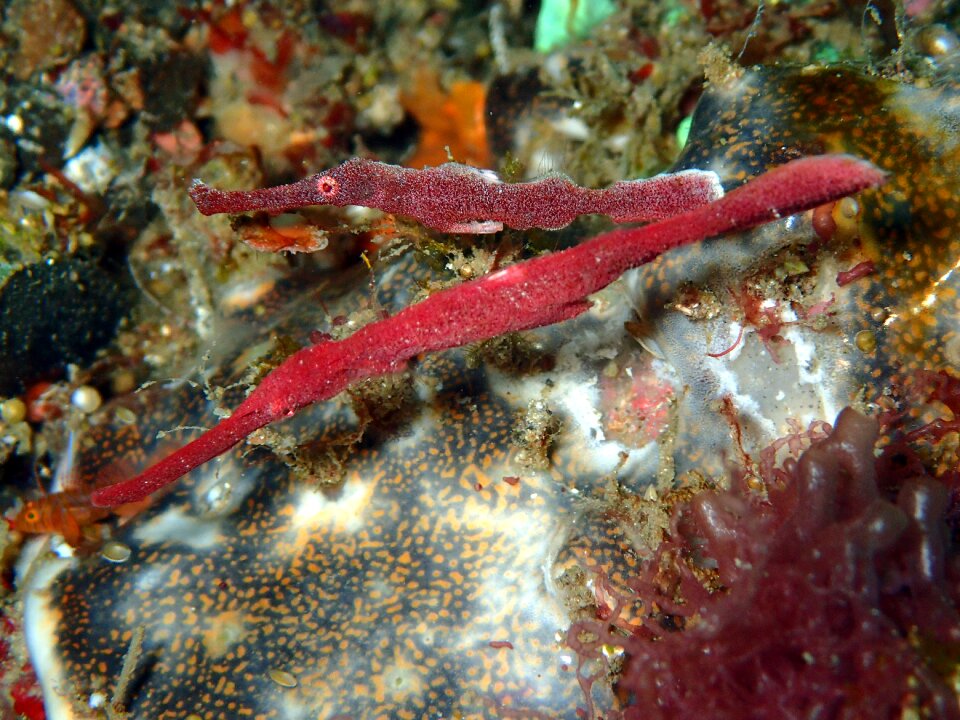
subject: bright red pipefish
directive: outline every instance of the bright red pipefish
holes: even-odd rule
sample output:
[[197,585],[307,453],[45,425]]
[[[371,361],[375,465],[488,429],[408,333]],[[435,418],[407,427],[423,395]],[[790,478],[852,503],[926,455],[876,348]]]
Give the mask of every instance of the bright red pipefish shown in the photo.
[[[665,251],[720,234],[748,229],[883,183],[885,175],[872,164],[846,155],[826,155],[799,159],[765,173],[719,199],[645,227],[619,229],[596,236],[572,248],[528,260],[440,292],[385,319],[367,325],[346,339],[322,342],[299,351],[274,370],[228,418],[134,478],[96,491],[91,498],[96,506],[112,506],[141,499],[232,447],[253,431],[276,420],[287,418],[311,403],[331,398],[354,382],[399,370],[410,357],[478,342],[507,332],[525,330],[571,319],[590,307],[587,297],[605,287],[627,270],[645,264]],[[456,222],[472,219],[451,213]]]
[[467,233],[490,233],[502,230],[504,225],[519,230],[534,228],[557,229],[569,224],[581,214],[603,214],[618,222],[648,222],[663,219],[720,197],[723,193],[717,175],[710,171],[690,170],[643,179],[622,181],[601,189],[580,187],[564,176],[556,175],[529,182],[505,183],[493,172],[453,162],[418,170],[355,157],[330,170],[287,185],[244,191],[221,191],[196,180],[189,192],[199,211],[205,215],[253,210],[279,211],[309,205],[358,205],[414,218],[429,227],[446,232]]

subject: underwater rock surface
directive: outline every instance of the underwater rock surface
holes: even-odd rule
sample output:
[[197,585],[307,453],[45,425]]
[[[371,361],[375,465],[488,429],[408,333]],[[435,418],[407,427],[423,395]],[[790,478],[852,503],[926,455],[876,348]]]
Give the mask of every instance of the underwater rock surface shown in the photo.
[[28,383],[52,373],[62,372],[68,364],[90,362],[97,351],[112,339],[119,323],[129,310],[130,287],[95,264],[81,260],[29,264],[12,274],[0,288],[0,393],[4,394],[19,391]]
[[[746,236],[713,241],[670,255],[601,292],[590,314],[559,327],[531,333],[554,363],[516,375],[473,363],[463,351],[425,359],[412,372],[413,404],[405,418],[387,430],[372,429],[343,459],[343,482],[325,487],[305,481],[265,450],[242,447],[197,470],[114,536],[131,554],[119,564],[97,556],[48,562],[34,577],[27,604],[28,638],[53,719],[91,716],[90,702],[110,702],[133,637],[143,632],[143,647],[120,703],[135,717],[379,717],[543,715],[574,718],[582,701],[575,654],[564,643],[564,630],[594,598],[599,570],[614,578],[628,576],[643,542],[629,535],[631,517],[610,523],[610,488],[670,487],[675,471],[714,475],[796,427],[829,420],[861,394],[869,403],[916,365],[934,369],[949,365],[956,334],[956,219],[938,193],[957,197],[956,141],[941,132],[950,115],[937,94],[844,70],[755,70],[705,95],[680,165],[714,168],[729,186],[795,155],[836,149],[859,153],[895,171],[894,181],[878,195],[864,196],[838,251],[818,237],[810,218],[793,218]],[[170,437],[153,447],[154,430],[214,422],[198,388],[158,387],[141,396],[135,435],[117,420],[81,441],[77,467],[90,476],[119,461],[127,477],[169,449]],[[315,292],[307,293],[253,334],[240,323],[224,329],[215,383],[226,385],[256,358],[258,342],[272,330],[305,341],[322,316]],[[331,402],[277,429],[321,450],[358,430],[357,416]],[[559,419],[548,470],[529,469],[511,444],[518,426],[531,423],[531,403],[541,403]],[[367,279],[352,278],[323,298],[330,316],[347,315],[365,304]],[[423,271],[404,263],[377,280],[387,307],[396,308]],[[869,259],[877,270],[842,287],[837,275]],[[596,699],[601,706],[615,703],[597,683]],[[918,323],[929,329],[918,344],[912,332]],[[872,332],[874,345],[856,340]]]

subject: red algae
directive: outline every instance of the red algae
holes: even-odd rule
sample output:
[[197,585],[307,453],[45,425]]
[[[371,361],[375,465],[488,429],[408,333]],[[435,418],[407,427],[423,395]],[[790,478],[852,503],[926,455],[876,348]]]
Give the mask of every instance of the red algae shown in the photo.
[[842,271],[837,274],[836,278],[836,282],[838,286],[842,287],[862,278],[875,272],[875,262],[868,260],[859,263],[847,271]]
[[[648,609],[639,630],[620,629],[600,620],[582,621],[571,628],[568,640],[584,661],[599,659],[605,645],[623,647],[626,659],[616,689],[625,709],[614,715],[625,718],[740,718],[748,707],[751,718],[816,717],[834,718],[899,717],[914,711],[921,717],[959,718],[960,708],[952,687],[960,641],[960,616],[957,611],[959,568],[947,533],[948,489],[914,462],[909,473],[873,454],[878,437],[878,423],[848,409],[840,413],[834,430],[795,459],[785,460],[782,473],[767,480],[769,491],[765,499],[739,479],[731,490],[701,493],[675,511],[669,536],[632,587]],[[722,588],[710,593],[699,580],[705,577]]]
[[30,663],[23,660],[14,645],[23,641],[19,636],[21,630],[19,621],[15,621],[9,613],[9,608],[0,608],[0,718],[15,717],[30,720],[45,720],[46,716],[42,696],[35,671]]

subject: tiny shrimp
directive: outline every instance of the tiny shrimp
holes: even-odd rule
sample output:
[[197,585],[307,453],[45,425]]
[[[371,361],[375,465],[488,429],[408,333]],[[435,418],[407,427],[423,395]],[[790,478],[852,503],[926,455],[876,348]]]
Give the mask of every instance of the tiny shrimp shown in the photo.
[[87,540],[92,539],[83,530],[89,526],[111,515],[111,510],[93,507],[90,502],[90,493],[74,491],[64,491],[50,494],[35,500],[28,501],[24,506],[9,522],[11,528],[25,534],[56,533],[62,535],[66,542],[75,548],[79,547]]
[[[78,548],[97,539],[94,535],[84,530],[112,514],[109,510],[93,507],[90,501],[91,492],[74,488],[51,493],[34,500],[27,501],[15,516],[6,520],[10,528],[25,534],[60,534],[71,547]],[[66,448],[56,469],[53,484],[55,488],[68,487],[73,474],[76,455],[76,436],[71,432]]]

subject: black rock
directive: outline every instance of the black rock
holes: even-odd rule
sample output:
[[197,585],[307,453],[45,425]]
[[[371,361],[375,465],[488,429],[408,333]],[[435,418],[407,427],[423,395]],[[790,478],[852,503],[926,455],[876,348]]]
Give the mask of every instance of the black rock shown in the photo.
[[73,259],[59,262],[49,261],[26,266],[14,273],[0,289],[0,395],[22,392],[26,385],[36,380],[58,375],[71,363],[82,364],[89,362],[100,348],[110,341],[130,305],[131,294],[129,284],[91,262]]

